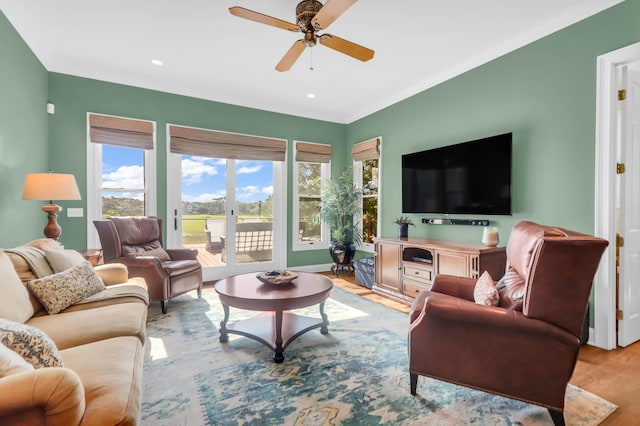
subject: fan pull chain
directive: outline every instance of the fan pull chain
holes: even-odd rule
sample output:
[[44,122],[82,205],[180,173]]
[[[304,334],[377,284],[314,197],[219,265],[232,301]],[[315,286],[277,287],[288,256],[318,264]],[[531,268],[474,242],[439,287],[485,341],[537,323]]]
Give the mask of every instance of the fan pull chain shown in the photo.
[[309,70],[312,71],[314,70],[313,63],[313,49],[310,49],[310,65]]

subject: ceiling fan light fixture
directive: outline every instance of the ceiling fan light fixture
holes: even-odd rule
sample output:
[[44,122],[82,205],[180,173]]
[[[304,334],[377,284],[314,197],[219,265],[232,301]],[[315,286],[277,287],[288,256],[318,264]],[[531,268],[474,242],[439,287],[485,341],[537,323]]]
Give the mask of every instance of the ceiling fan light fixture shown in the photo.
[[324,30],[358,0],[327,0],[324,5],[319,0],[301,0],[296,7],[296,24],[241,7],[237,6],[229,8],[230,13],[235,16],[275,27],[295,32],[300,32],[304,34],[303,38],[295,41],[274,69],[280,72],[289,71],[293,65],[307,47],[313,47],[319,43],[338,52],[364,62],[373,58],[374,51],[365,47],[330,34],[317,34],[319,30]]
[[315,33],[311,31],[305,33],[304,38],[304,42],[305,46],[310,47],[314,47],[317,43],[317,38]]

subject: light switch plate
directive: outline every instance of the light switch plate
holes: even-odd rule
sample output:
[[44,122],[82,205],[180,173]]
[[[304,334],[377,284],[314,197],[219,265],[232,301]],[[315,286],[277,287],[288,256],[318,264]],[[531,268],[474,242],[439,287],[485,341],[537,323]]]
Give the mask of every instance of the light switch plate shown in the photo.
[[67,208],[67,217],[83,217],[84,213],[83,208]]

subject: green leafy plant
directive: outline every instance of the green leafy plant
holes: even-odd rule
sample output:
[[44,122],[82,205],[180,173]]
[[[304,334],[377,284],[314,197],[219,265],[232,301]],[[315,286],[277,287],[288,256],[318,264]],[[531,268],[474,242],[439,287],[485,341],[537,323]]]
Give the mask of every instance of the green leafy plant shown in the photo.
[[352,168],[346,168],[338,177],[324,183],[322,187],[322,198],[320,202],[320,212],[317,217],[317,221],[326,223],[330,226],[332,239],[336,242],[344,244],[360,244],[362,241],[362,235],[356,220],[360,212],[362,193],[361,189],[355,186],[353,180],[353,172]]
[[394,220],[394,223],[398,225],[406,225],[415,226],[410,217],[406,216],[400,216]]

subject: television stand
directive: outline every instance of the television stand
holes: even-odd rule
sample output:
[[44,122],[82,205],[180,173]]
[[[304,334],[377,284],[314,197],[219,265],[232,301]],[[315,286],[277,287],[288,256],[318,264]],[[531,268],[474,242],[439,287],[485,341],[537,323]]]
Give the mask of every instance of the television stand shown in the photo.
[[435,275],[442,274],[473,278],[478,278],[486,269],[495,281],[504,275],[506,264],[506,249],[502,247],[490,247],[478,244],[416,238],[399,239],[395,238],[374,238],[375,250],[374,285],[372,290],[376,293],[400,302],[410,305],[419,292],[431,289]]

